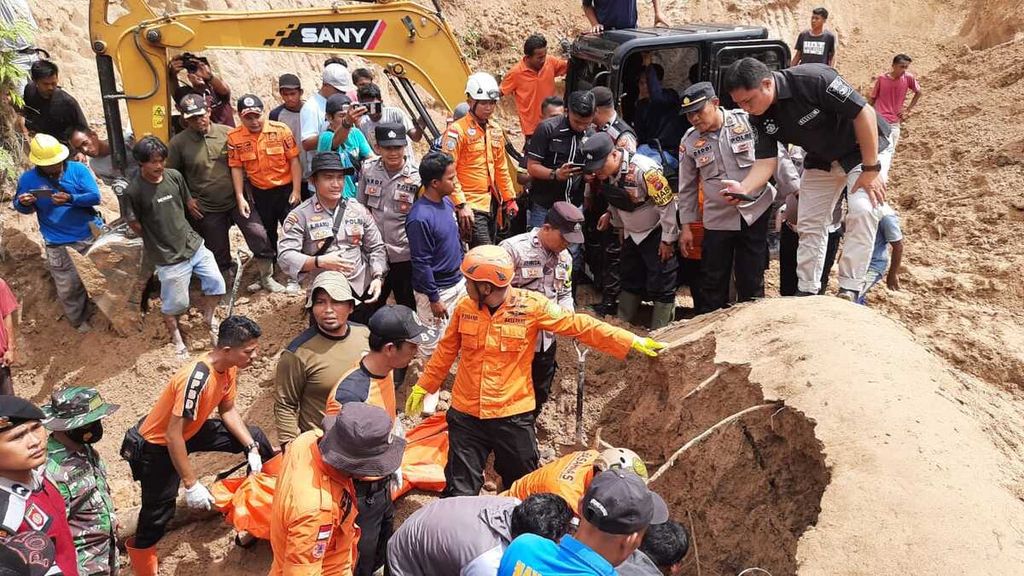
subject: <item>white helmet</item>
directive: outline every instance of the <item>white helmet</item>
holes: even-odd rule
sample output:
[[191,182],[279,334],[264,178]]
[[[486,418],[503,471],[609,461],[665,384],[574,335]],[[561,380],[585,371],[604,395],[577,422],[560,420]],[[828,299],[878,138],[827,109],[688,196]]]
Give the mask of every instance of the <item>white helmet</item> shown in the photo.
[[620,448],[610,448],[601,452],[596,464],[602,471],[612,469],[616,469],[631,470],[646,481],[648,478],[648,473],[644,461],[634,452],[628,449]]
[[500,96],[500,91],[498,83],[492,75],[482,72],[478,72],[469,76],[466,87],[466,94],[470,99],[480,101],[486,101],[497,100]]

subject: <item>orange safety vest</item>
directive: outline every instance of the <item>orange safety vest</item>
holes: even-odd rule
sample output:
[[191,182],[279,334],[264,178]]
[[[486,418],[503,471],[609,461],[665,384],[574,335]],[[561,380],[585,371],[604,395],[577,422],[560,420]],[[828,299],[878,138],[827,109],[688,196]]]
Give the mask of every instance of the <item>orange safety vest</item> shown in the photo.
[[453,157],[456,170],[456,189],[452,196],[453,202],[457,205],[467,203],[472,209],[484,212],[490,212],[492,195],[501,203],[515,199],[515,192],[505,157],[505,138],[502,130],[495,120],[490,120],[486,129],[482,128],[469,112],[462,118],[450,125],[442,140],[442,150]]
[[270,533],[273,558],[269,576],[352,576],[357,557],[357,548],[360,532],[356,522],[357,510],[355,489],[351,478],[330,467],[323,462],[318,443],[324,432],[318,430],[311,430],[300,435],[288,446],[273,500]]
[[600,452],[593,450],[586,450],[567,454],[516,480],[502,496],[509,496],[524,500],[532,494],[551,493],[561,496],[570,506],[575,514],[579,515],[578,506],[594,475],[596,463],[600,457]]
[[538,336],[542,330],[580,339],[581,343],[621,359],[625,358],[631,347],[634,337],[632,333],[586,315],[570,313],[540,293],[510,287],[507,298],[493,315],[487,307],[481,308],[466,295],[454,307],[449,325],[420,377],[419,385],[431,393],[440,389],[457,355],[460,361],[452,391],[452,407],[459,411],[481,419],[501,418],[529,412],[535,409],[536,402],[532,383],[531,366]]

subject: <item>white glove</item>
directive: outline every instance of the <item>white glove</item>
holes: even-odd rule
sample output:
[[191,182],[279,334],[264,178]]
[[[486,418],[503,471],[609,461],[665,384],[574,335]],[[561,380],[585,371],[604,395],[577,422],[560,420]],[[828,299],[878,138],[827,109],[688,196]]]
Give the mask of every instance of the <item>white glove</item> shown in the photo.
[[261,472],[263,464],[258,448],[248,451],[247,456],[248,464],[253,475]]
[[210,510],[213,503],[213,498],[211,494],[205,486],[197,481],[192,487],[185,490],[186,503],[190,508],[206,510]]
[[389,492],[393,494],[398,491],[402,488],[404,484],[404,480],[402,474],[401,468],[398,468],[391,476],[389,483]]

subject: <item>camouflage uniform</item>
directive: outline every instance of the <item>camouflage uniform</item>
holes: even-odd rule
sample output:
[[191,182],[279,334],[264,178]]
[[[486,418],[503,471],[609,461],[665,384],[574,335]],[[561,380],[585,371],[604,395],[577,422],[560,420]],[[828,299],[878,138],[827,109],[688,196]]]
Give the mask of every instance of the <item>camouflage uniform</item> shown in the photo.
[[[118,573],[119,563],[116,542],[116,521],[114,505],[107,480],[106,466],[96,449],[86,440],[81,442],[82,450],[74,451],[52,435],[48,440],[45,476],[58,490],[63,498],[76,552],[79,575],[85,576],[114,575]],[[119,406],[104,403],[97,390],[81,387],[66,387],[52,392],[51,402],[41,407],[46,417],[42,424],[49,430],[73,434],[88,426],[100,426],[97,421],[117,410]]]
[[116,520],[113,501],[109,489],[105,464],[92,446],[84,445],[84,452],[73,452],[52,436],[47,445],[48,455],[45,472],[46,476],[58,489],[66,504],[68,519],[77,553],[80,576],[109,575],[117,574],[118,554],[115,538]]

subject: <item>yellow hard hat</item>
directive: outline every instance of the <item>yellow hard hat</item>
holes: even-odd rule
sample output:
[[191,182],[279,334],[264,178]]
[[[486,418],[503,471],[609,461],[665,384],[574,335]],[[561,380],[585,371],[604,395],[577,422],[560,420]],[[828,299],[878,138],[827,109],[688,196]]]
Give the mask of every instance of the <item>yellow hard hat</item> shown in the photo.
[[29,161],[36,166],[49,166],[57,164],[65,160],[69,155],[69,149],[55,138],[47,134],[38,134],[32,138],[30,145],[30,150]]

